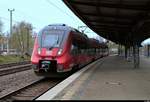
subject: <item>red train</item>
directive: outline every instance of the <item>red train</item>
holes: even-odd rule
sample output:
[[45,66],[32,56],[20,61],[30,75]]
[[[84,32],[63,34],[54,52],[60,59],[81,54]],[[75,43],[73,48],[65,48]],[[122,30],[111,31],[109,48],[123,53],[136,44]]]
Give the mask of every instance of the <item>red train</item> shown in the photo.
[[108,48],[106,44],[101,43],[100,44],[98,40],[92,38],[88,38],[85,34],[79,32],[79,31],[64,24],[52,24],[54,25],[49,25],[43,28],[39,33],[35,40],[33,51],[32,55],[31,60],[35,73],[38,75],[48,76],[52,74],[68,72],[75,68],[81,67],[97,59],[108,55]]

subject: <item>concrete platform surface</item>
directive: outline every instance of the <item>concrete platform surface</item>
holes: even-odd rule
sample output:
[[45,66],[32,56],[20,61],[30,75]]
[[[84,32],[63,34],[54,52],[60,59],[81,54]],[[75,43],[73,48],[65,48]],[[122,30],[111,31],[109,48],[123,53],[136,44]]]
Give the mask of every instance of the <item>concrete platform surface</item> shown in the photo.
[[133,63],[127,61],[123,58],[118,56],[110,56],[99,60],[97,64],[96,64],[91,68],[86,71],[79,77],[67,87],[53,98],[55,100],[104,100],[150,100],[150,59],[142,57],[141,58],[140,68],[135,69],[134,67],[133,69]]

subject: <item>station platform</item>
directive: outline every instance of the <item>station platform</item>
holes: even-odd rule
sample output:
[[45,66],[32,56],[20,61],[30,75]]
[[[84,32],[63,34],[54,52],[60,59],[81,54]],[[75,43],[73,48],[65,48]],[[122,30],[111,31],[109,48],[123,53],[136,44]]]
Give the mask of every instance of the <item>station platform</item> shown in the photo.
[[[125,58],[118,56],[107,56],[109,57],[102,58],[94,62],[94,64],[92,65],[70,84],[64,88],[64,89],[52,98],[52,100],[150,100],[150,58],[142,57],[141,55],[140,60],[140,67],[138,68],[134,68],[133,66],[133,62],[128,62],[130,61],[125,60]],[[47,94],[47,99],[45,96],[44,100],[49,100],[49,96]],[[38,98],[38,100],[43,100],[42,98]]]

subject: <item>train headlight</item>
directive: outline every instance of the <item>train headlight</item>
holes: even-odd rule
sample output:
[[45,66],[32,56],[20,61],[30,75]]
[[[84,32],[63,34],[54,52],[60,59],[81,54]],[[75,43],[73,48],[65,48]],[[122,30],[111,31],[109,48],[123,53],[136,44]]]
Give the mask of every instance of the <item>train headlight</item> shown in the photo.
[[38,54],[41,54],[41,50],[42,49],[38,48]]
[[58,54],[58,55],[62,54],[62,49],[59,49]]

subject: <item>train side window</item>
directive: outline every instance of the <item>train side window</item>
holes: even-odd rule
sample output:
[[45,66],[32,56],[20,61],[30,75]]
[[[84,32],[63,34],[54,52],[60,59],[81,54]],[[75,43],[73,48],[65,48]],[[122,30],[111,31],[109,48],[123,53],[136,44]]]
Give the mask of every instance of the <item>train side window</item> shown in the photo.
[[71,48],[71,54],[73,55],[77,55],[78,53],[78,48],[74,45],[72,43]]
[[84,49],[81,49],[81,54],[85,54],[85,53]]
[[103,48],[100,48],[99,51],[100,54],[102,54],[101,49]]
[[71,54],[75,55],[74,54],[74,45],[71,45]]

